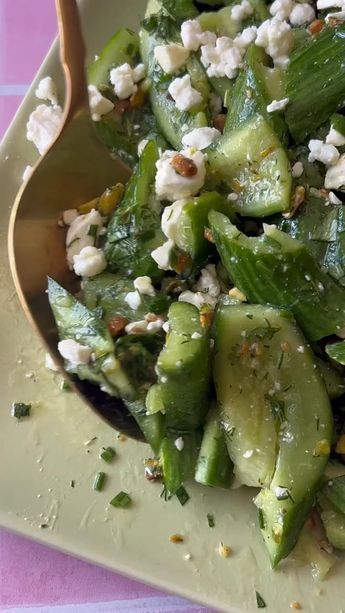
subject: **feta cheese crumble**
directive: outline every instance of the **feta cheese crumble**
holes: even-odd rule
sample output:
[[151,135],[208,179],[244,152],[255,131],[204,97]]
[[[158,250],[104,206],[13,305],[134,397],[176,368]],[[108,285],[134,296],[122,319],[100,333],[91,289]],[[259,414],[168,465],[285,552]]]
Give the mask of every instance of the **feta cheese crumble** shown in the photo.
[[159,269],[166,270],[171,270],[170,263],[170,254],[172,249],[174,245],[173,241],[169,239],[169,240],[164,243],[160,246],[151,252],[151,256],[157,264]]
[[155,188],[157,197],[161,200],[168,200],[172,202],[182,198],[187,198],[198,193],[204,184],[206,171],[205,166],[205,158],[203,153],[199,151],[194,151],[191,149],[181,151],[182,155],[192,160],[197,168],[197,172],[194,176],[188,177],[183,176],[177,173],[171,164],[172,159],[176,156],[177,152],[166,150],[156,164],[157,171],[155,182]]
[[333,193],[335,192],[330,191],[328,195],[328,199],[330,203],[338,205],[342,204],[342,201]]
[[275,65],[283,68],[287,67],[289,60],[289,54],[293,46],[293,34],[290,25],[285,21],[281,21],[278,17],[274,17],[265,21],[260,25],[257,31],[256,45],[264,48],[266,52],[273,60]]
[[331,8],[344,8],[344,0],[317,0],[317,9],[319,10],[323,10]]
[[137,83],[141,81],[145,76],[145,69],[144,64],[139,64],[133,69],[128,62],[110,70],[110,81],[114,88],[115,95],[120,99],[125,99],[129,98],[137,92]]
[[132,310],[137,310],[141,304],[142,300],[141,299],[140,293],[136,290],[132,292],[128,292],[124,298],[125,301],[129,306]]
[[326,144],[322,141],[317,139],[311,139],[308,144],[308,147],[310,151],[308,158],[309,162],[319,161],[325,165],[330,166],[336,164],[339,159],[340,155],[338,151],[334,145],[330,144]]
[[213,32],[207,31],[203,31],[200,24],[198,20],[188,20],[183,22],[181,26],[181,38],[184,46],[187,50],[192,51],[197,51],[201,45],[211,44],[215,42],[216,36]]
[[293,8],[294,4],[294,0],[275,0],[271,5],[269,10],[271,15],[278,18],[282,21],[288,19]]
[[290,23],[294,26],[301,26],[307,23],[311,23],[315,18],[315,12],[313,8],[310,4],[306,3],[295,3],[289,17]]
[[239,69],[242,65],[244,50],[238,46],[235,46],[233,39],[226,37],[221,37],[216,40],[215,44],[209,44],[201,47],[201,62],[206,69],[207,75],[210,77],[227,77],[231,79],[235,78]]
[[79,215],[77,209],[68,209],[64,211],[63,210],[62,219],[64,224],[68,226],[70,226],[75,220]]
[[179,438],[175,439],[174,444],[178,451],[182,451],[184,447],[184,441],[183,437],[177,437]]
[[202,334],[198,332],[194,332],[191,336],[191,339],[196,340],[200,339],[201,337],[202,339]]
[[188,200],[182,199],[178,200],[171,205],[164,208],[163,213],[161,219],[161,228],[166,237],[175,243],[177,242],[178,232],[178,222],[184,206]]
[[134,279],[133,284],[135,289],[142,295],[155,296],[155,290],[152,284],[152,279],[148,276],[141,276]]
[[202,103],[203,99],[199,91],[194,88],[191,83],[191,78],[189,74],[187,74],[180,78],[175,78],[170,84],[168,89],[169,93],[175,102],[177,109],[181,111],[185,111],[189,110],[195,106]]
[[50,101],[54,105],[58,105],[57,89],[56,85],[53,79],[49,75],[40,81],[37,88],[35,92],[35,96],[39,99],[46,101]]
[[79,253],[73,256],[73,265],[74,271],[76,275],[89,278],[101,273],[106,267],[106,260],[103,251],[91,245],[89,246],[83,247]]
[[191,131],[183,136],[182,141],[182,145],[185,147],[191,147],[198,150],[202,150],[206,148],[221,137],[221,132],[215,128],[207,127],[202,127],[200,128],[196,128]]
[[62,357],[77,366],[78,365],[86,364],[90,361],[92,350],[88,347],[84,345],[80,344],[73,339],[66,339],[58,342],[58,350]]
[[91,226],[97,226],[97,232],[99,233],[103,226],[103,219],[97,210],[93,209],[89,213],[82,215],[78,215],[72,222],[67,232],[66,239],[66,243],[67,261],[71,269],[73,268],[74,256],[80,253],[83,248],[89,246],[94,246],[95,241],[95,237],[89,233]]
[[327,144],[331,144],[337,147],[341,147],[341,146],[345,145],[345,136],[336,130],[331,126],[330,130],[327,136],[326,137],[326,142]]
[[345,154],[343,154],[336,163],[327,170],[325,178],[325,185],[326,189],[339,189],[345,186]]
[[201,270],[201,275],[193,289],[199,292],[207,293],[211,298],[217,299],[220,293],[220,286],[217,275],[216,270],[216,266],[213,264],[209,264]]
[[236,4],[232,7],[231,12],[231,18],[235,21],[242,21],[251,16],[254,12],[254,10],[251,4],[248,0],[242,0],[241,4]]
[[37,106],[35,110],[30,114],[27,126],[27,140],[33,143],[36,147],[42,156],[49,148],[55,139],[59,131],[61,125],[63,113],[61,107],[57,105],[53,106],[43,104]]
[[300,178],[302,175],[304,171],[304,166],[302,162],[298,161],[292,166],[292,177],[295,178]]
[[251,26],[244,29],[234,38],[233,43],[234,41],[234,46],[236,46],[240,48],[245,49],[256,40],[257,32],[257,27],[255,26]]
[[168,74],[172,74],[179,70],[183,66],[187,60],[189,56],[189,50],[181,45],[175,44],[169,44],[165,45],[159,45],[154,48],[154,56],[156,60],[161,67],[164,72]]
[[288,104],[289,102],[289,98],[283,98],[285,99],[278,100],[274,100],[268,105],[267,106],[267,112],[270,113],[283,110]]
[[96,86],[90,84],[88,87],[89,101],[91,116],[94,121],[100,121],[102,116],[110,112],[114,108],[114,104],[109,100],[103,96]]

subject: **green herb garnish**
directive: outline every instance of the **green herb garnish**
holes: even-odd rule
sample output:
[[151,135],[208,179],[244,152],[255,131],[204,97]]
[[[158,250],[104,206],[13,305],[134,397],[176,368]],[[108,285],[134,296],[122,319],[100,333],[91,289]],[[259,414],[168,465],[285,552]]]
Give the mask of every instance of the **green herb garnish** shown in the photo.
[[94,490],[98,491],[102,491],[107,478],[107,477],[106,473],[102,472],[98,472],[94,480],[93,487]]
[[214,515],[210,513],[207,513],[207,516],[208,526],[211,528],[215,527],[215,522]]
[[181,485],[177,490],[176,492],[176,496],[178,499],[181,505],[182,506],[183,506],[187,503],[190,498],[189,494],[188,493],[185,488]]
[[266,603],[262,597],[259,592],[256,591],[256,596],[257,608],[266,608]]
[[120,491],[110,502],[110,504],[116,508],[127,508],[131,503],[131,498],[129,494],[123,491]]
[[72,388],[69,382],[64,379],[60,382],[59,389],[62,391],[67,392],[72,390]]
[[102,452],[100,454],[100,458],[104,460],[105,462],[110,463],[111,463],[116,455],[116,451],[111,447],[106,447],[108,448],[103,448]]
[[26,417],[29,417],[32,406],[31,404],[21,403],[23,402],[13,402],[12,405],[11,412],[12,416],[18,419],[19,420]]

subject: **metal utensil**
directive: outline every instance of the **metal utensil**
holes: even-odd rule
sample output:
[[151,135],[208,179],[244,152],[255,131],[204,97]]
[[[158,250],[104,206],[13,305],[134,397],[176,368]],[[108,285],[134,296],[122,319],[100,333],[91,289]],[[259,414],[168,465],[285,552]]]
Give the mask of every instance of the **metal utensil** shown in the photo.
[[141,433],[135,421],[129,414],[122,401],[104,394],[97,386],[70,376],[64,372],[61,357],[57,351],[57,332],[46,294],[47,274],[74,293],[77,288],[77,280],[67,267],[65,249],[65,236],[57,222],[63,210],[76,207],[102,193],[105,188],[119,181],[126,182],[131,172],[120,160],[112,158],[107,150],[98,139],[90,114],[85,69],[85,52],[76,0],[56,0],[56,5],[60,37],[60,54],[65,76],[66,88],[65,105],[62,126],[56,139],[44,157],[38,161],[29,180],[19,191],[11,215],[9,230],[9,253],[10,265],[16,289],[25,314],[38,332],[63,373],[72,381],[73,385],[92,408],[118,430],[132,437],[142,439]]

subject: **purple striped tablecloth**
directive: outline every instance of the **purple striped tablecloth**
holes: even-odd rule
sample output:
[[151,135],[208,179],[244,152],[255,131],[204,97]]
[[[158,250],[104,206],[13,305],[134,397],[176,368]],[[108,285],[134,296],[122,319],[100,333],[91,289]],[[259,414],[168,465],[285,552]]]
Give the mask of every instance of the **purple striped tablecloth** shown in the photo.
[[[60,553],[12,534],[0,530],[0,610],[15,613],[23,610],[27,613],[95,613],[131,612],[136,613],[208,613],[205,609],[177,597],[162,593],[152,588]],[[56,30],[54,0],[0,0],[0,140],[19,105],[35,73],[42,61],[55,35]]]

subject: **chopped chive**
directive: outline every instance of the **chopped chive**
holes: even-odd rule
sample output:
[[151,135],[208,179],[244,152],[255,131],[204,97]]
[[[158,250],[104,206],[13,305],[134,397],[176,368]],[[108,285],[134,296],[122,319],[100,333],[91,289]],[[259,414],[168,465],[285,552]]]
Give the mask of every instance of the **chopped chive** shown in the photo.
[[210,513],[207,513],[208,526],[211,528],[215,527],[215,522],[214,515]]
[[110,501],[110,504],[116,508],[127,508],[131,503],[131,498],[129,494],[125,492],[121,491]]
[[75,480],[71,480],[70,483],[70,487],[73,488],[75,487]]
[[81,239],[78,237],[76,237],[70,241],[66,246],[67,250],[68,249],[77,241]]
[[256,590],[256,596],[257,608],[266,608],[266,603],[260,594]]
[[261,530],[265,529],[266,524],[264,516],[262,509],[258,509],[258,514],[259,526]]
[[12,405],[11,411],[11,415],[19,420],[23,418],[28,417],[30,416],[31,406],[33,405],[20,402],[13,402]]
[[102,491],[107,478],[107,477],[106,473],[102,472],[98,472],[94,480],[93,487],[94,490],[98,491]]
[[88,231],[87,235],[92,237],[94,240],[94,245],[96,246],[97,241],[98,225],[96,224],[91,224]]
[[43,529],[48,528],[48,524],[40,524],[39,527],[41,529]]
[[181,505],[182,506],[183,506],[187,503],[190,498],[189,494],[188,493],[185,488],[181,485],[177,490],[176,492],[176,496],[178,499]]
[[100,454],[100,458],[104,460],[106,462],[110,464],[116,455],[116,451],[111,447],[106,447],[108,448],[103,448],[103,450]]
[[160,495],[160,498],[164,498],[165,501],[167,501],[171,499],[172,497],[172,495],[166,487],[164,483],[162,491]]
[[60,383],[59,388],[61,391],[68,392],[66,391],[71,391],[71,386],[69,382],[63,379]]

